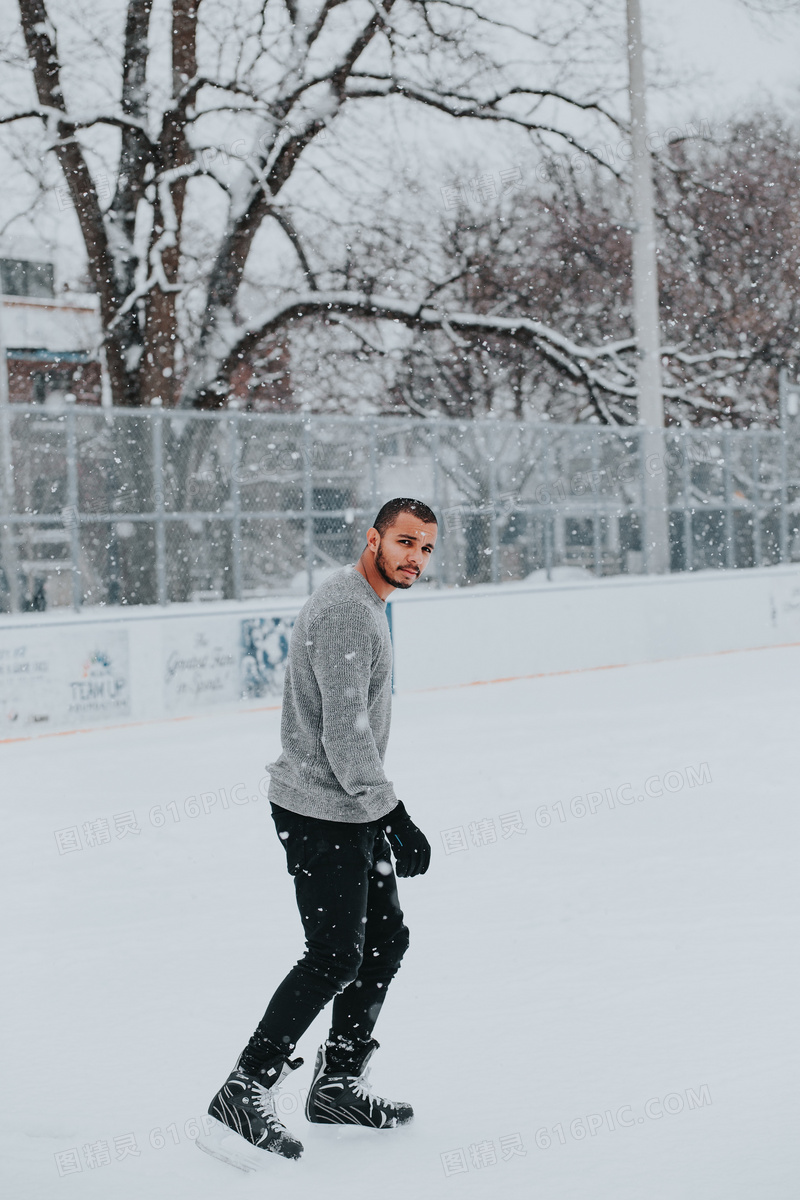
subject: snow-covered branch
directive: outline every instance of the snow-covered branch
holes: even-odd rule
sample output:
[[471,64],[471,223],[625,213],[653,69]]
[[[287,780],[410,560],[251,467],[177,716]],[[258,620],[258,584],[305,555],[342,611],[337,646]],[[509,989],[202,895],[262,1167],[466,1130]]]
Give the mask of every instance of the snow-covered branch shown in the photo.
[[0,116],[0,125],[33,118],[40,118],[49,128],[66,126],[71,130],[88,129],[100,124],[120,128],[134,128],[147,136],[147,127],[145,123],[120,113],[112,113],[95,110],[88,110],[77,113],[53,106],[39,105],[23,111]]
[[[225,331],[218,328],[204,358],[199,360],[188,382],[184,398],[187,403],[206,390],[218,390],[218,383],[230,375],[236,364],[265,339],[303,319],[313,318],[336,322],[356,332],[356,321],[390,321],[416,330],[440,330],[458,347],[466,349],[486,339],[513,339],[531,346],[576,382],[584,384],[596,399],[604,394],[634,402],[638,394],[634,384],[609,374],[601,364],[616,366],[615,360],[622,352],[634,352],[637,343],[631,338],[595,345],[579,343],[549,325],[526,317],[507,317],[435,308],[424,301],[401,300],[394,296],[354,291],[312,291],[298,296],[240,326],[229,323]],[[691,385],[664,388],[665,397],[687,400]],[[710,357],[748,358],[748,350],[737,352],[719,351],[715,355],[697,356],[698,361]],[[383,348],[364,333],[356,334],[367,348],[385,354]],[[619,373],[631,381],[634,372],[628,369]]]

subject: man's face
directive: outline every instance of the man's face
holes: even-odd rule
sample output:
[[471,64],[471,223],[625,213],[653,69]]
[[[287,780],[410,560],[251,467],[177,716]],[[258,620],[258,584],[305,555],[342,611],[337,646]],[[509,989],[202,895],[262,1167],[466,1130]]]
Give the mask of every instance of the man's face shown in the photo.
[[376,568],[386,583],[395,588],[407,589],[411,587],[428,565],[436,542],[437,525],[420,522],[419,518],[409,513],[400,513],[394,524],[387,528],[383,536],[379,537],[375,560]]

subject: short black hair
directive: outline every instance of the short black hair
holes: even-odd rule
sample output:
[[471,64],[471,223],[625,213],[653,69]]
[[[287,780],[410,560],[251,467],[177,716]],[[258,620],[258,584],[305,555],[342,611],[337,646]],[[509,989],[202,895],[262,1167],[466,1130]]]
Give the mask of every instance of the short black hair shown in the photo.
[[438,524],[437,518],[430,507],[418,500],[407,498],[394,498],[383,505],[372,523],[382,537],[386,530],[393,525],[400,514],[405,512],[417,517],[424,524]]

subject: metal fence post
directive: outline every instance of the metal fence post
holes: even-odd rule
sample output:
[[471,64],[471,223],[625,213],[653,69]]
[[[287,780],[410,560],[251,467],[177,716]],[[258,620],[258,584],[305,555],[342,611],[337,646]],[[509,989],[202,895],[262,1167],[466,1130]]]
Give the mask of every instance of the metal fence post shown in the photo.
[[77,440],[75,397],[70,395],[65,398],[67,404],[66,415],[66,456],[67,478],[67,504],[71,512],[70,529],[70,548],[73,608],[77,611],[81,608],[83,596],[80,568],[80,529]]
[[496,456],[493,452],[489,457],[489,496],[490,518],[490,550],[491,582],[496,584],[499,580],[499,556],[497,510],[497,469]]
[[752,435],[751,450],[751,471],[753,491],[753,544],[754,566],[758,568],[761,564],[762,552],[762,545],[760,519],[760,484],[759,480],[760,468],[757,439],[757,431],[751,430]]
[[314,544],[313,515],[313,443],[311,419],[307,417],[303,424],[303,451],[302,456],[304,467],[304,527],[307,582],[307,591],[309,595],[314,591],[313,574]]
[[[548,582],[552,580],[553,554],[551,527],[551,515],[545,511],[543,515],[544,557],[546,575]],[[549,429],[544,429],[543,434],[543,464],[544,486],[545,493],[548,497],[548,501],[552,506],[552,497],[550,493],[550,440]],[[553,514],[552,520],[556,519]],[[554,514],[557,510],[553,509]]]
[[[440,483],[439,460],[440,439],[439,416],[429,419],[431,430],[431,437],[428,442],[432,457],[432,495],[434,512],[440,522],[442,516],[440,509]],[[440,589],[443,584],[443,548],[440,547],[439,553],[435,556],[434,569],[435,586]],[[438,530],[441,534],[441,525]]]
[[788,477],[787,431],[783,429],[779,433],[780,441],[780,474],[779,549],[781,563],[787,562],[788,556]]
[[[683,516],[684,564],[684,569],[690,572],[694,570],[693,520],[691,486],[691,473],[686,432],[677,435],[682,438],[683,444],[682,468]],[[665,471],[667,468],[665,453]]]
[[370,438],[369,453],[370,475],[370,503],[373,514],[377,513],[378,509],[377,504],[378,491],[377,484],[377,443],[378,439],[377,432],[377,418],[372,418],[370,422]]
[[241,502],[239,482],[239,412],[231,405],[233,409],[228,422],[230,473],[231,537],[231,549],[234,599],[242,600],[242,554],[241,531]]
[[160,397],[154,397],[151,401],[150,419],[151,423],[153,476],[155,507],[155,539],[156,559],[157,603],[162,606],[166,606],[168,602],[166,571],[165,498],[164,493],[163,426],[163,412]]
[[737,564],[736,556],[734,520],[731,486],[731,436],[729,431],[724,431],[722,448],[723,452],[723,477],[725,504],[726,568],[735,569]]
[[[598,449],[598,433],[592,438],[590,456],[592,469],[589,493],[592,498],[593,563],[595,575],[599,577],[603,575],[602,566],[601,518],[599,510],[600,506],[600,467]],[[596,479],[599,493],[595,493],[594,485]]]

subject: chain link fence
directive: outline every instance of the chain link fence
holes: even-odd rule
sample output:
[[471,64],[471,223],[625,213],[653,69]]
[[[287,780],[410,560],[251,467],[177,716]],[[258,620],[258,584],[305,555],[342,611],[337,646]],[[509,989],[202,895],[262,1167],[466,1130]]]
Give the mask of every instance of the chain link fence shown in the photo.
[[3,533],[0,572],[0,608],[9,611],[15,575],[20,608],[31,609],[249,598],[311,591],[323,570],[356,560],[380,505],[395,495],[413,496],[430,504],[440,519],[440,539],[423,587],[507,582],[568,567],[605,575],[645,571],[642,533],[646,477],[667,472],[671,569],[742,568],[800,559],[800,453],[795,439],[774,431],[665,431],[663,455],[647,454],[641,430],[486,420],[460,422],[444,419],[320,417],[224,412],[101,409],[70,404],[61,409],[12,404],[9,413],[14,505],[0,516]]

